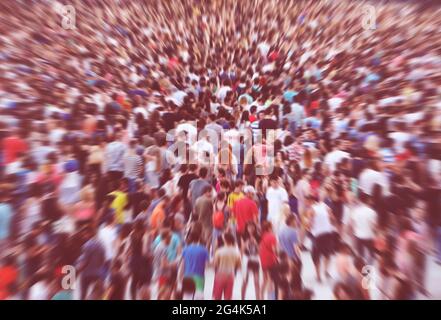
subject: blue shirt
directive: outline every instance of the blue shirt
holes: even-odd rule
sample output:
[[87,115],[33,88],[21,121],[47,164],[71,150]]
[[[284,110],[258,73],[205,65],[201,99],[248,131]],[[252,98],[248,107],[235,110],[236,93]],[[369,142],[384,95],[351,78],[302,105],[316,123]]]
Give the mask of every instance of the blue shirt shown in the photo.
[[[172,262],[176,260],[177,256],[177,251],[180,244],[180,238],[178,234],[174,233],[173,233],[171,237],[171,241],[166,250],[167,252],[167,258],[169,262]],[[161,235],[158,235],[154,241],[153,244],[153,248],[157,247],[161,241]]]
[[118,171],[123,172],[124,170],[124,155],[126,151],[126,147],[122,142],[118,141],[115,141],[110,143],[106,146],[105,153],[105,159],[107,171]]
[[293,91],[287,91],[285,92],[284,92],[283,96],[284,100],[288,101],[288,102],[292,103],[294,98],[298,93],[299,92]]
[[192,244],[184,248],[182,255],[184,260],[184,276],[186,277],[197,276],[204,277],[206,262],[208,261],[209,255],[208,250],[203,246],[199,244]]
[[278,236],[279,244],[282,250],[287,254],[289,258],[298,258],[294,248],[298,243],[298,237],[296,229],[293,228],[285,225],[283,225],[280,230]]
[[85,243],[83,247],[83,253],[79,259],[80,264],[84,263],[84,267],[83,274],[85,276],[91,276],[102,277],[103,275],[105,260],[106,262],[105,255],[105,251],[103,245],[97,239],[91,239]]
[[0,203],[0,240],[4,240],[8,238],[10,234],[12,215],[13,214],[11,205],[10,205],[6,203]]

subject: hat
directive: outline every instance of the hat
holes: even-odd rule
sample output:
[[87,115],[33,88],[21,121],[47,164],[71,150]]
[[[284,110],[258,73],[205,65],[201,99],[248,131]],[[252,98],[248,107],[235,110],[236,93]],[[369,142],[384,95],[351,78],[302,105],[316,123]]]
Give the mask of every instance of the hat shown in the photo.
[[253,186],[247,185],[249,186],[245,186],[244,189],[244,193],[250,193],[255,194],[255,190]]

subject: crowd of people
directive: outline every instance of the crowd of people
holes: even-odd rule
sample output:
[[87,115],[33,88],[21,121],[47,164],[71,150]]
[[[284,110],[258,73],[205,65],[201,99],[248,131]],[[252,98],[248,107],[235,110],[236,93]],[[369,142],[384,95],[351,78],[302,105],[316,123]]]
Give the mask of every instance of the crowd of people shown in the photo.
[[[305,282],[305,265],[313,266],[314,283],[328,285],[333,299],[414,299],[433,296],[427,287],[427,269],[433,260],[441,265],[441,7],[421,1],[366,1],[188,0],[148,1],[41,0],[0,2],[0,120],[0,299],[232,299],[313,299],[315,288]],[[363,7],[373,6],[373,28],[365,28]],[[378,276],[374,284],[366,279],[366,268],[375,270]],[[63,5],[75,8],[71,17],[59,13]],[[215,275],[207,298],[208,275]]]

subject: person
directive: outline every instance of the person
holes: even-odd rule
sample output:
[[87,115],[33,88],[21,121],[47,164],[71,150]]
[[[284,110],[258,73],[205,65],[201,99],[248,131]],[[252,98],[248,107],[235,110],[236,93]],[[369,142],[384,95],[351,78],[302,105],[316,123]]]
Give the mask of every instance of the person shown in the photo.
[[381,186],[383,192],[382,195],[385,198],[390,196],[390,184],[388,176],[384,172],[380,171],[379,162],[374,160],[370,160],[366,168],[360,173],[359,180],[359,189],[363,192],[370,196],[373,195],[374,188],[375,184]]
[[[261,240],[259,246],[259,253],[260,261],[263,273],[263,283],[261,289],[260,297],[265,298],[266,290],[271,290],[273,283],[275,286],[274,279],[276,278],[277,252],[277,240],[273,232],[273,228],[271,222],[267,221],[262,223],[262,235]],[[274,288],[274,289],[277,294],[277,288]]]
[[[158,246],[164,246],[165,248],[166,258],[163,262],[165,270],[163,270],[163,277],[161,281],[162,286],[164,290],[162,291],[161,296],[164,297],[170,297],[173,290],[174,289],[178,271],[178,263],[182,250],[182,241],[179,232],[181,220],[181,217],[177,216],[179,217],[175,217],[173,227],[172,229],[164,228],[160,235],[158,235],[151,245],[155,251]],[[167,236],[167,239],[163,238]]]
[[338,139],[335,143],[333,150],[326,155],[324,160],[324,164],[328,167],[331,172],[335,172],[337,164],[341,162],[344,158],[348,158],[350,157],[349,153],[346,152],[341,150],[342,143],[341,145],[341,143]]
[[14,287],[18,286],[19,275],[19,271],[15,255],[10,254],[5,257],[3,257],[1,261],[0,272],[2,276],[0,278],[0,300],[4,300],[8,299],[11,295]]
[[112,265],[111,269],[110,282],[108,290],[109,291],[105,294],[108,298],[108,300],[124,300],[126,284],[127,282],[121,271],[122,263],[118,260]]
[[99,227],[98,234],[98,239],[104,247],[105,251],[105,262],[104,266],[105,270],[103,273],[107,275],[110,270],[112,261],[116,257],[117,251],[116,253],[116,248],[117,238],[118,238],[116,225],[115,221],[115,217],[112,215],[108,215],[105,219],[103,224]]
[[126,220],[126,216],[125,211],[126,207],[129,205],[127,189],[127,180],[122,179],[118,183],[118,188],[115,190],[109,193],[110,196],[113,196],[114,200],[112,201],[111,208],[114,209],[116,218],[116,222],[119,224],[123,224]]
[[199,178],[197,179],[192,180],[189,185],[189,196],[191,199],[191,204],[194,209],[196,201],[200,196],[202,196],[204,192],[204,191],[207,186],[210,186],[210,184],[207,180],[208,171],[207,168],[203,167],[199,169]]
[[0,194],[0,249],[3,253],[6,249],[8,244],[8,240],[11,235],[12,227],[13,209],[10,203],[9,204],[10,198],[7,190],[3,190]]
[[105,162],[104,163],[104,171],[108,174],[111,181],[118,181],[123,178],[124,174],[124,156],[126,153],[126,145],[122,141],[122,133],[118,130],[114,135],[114,136],[110,143],[107,144],[105,148],[104,155]]
[[187,220],[188,220],[189,217],[192,210],[190,202],[188,199],[188,194],[189,186],[192,180],[198,179],[198,175],[195,173],[197,169],[197,165],[191,163],[188,167],[188,172],[183,174],[180,178],[177,184],[182,194],[182,196],[184,200],[184,214]]
[[359,196],[360,201],[359,205],[352,209],[350,216],[349,227],[352,228],[355,239],[357,251],[360,257],[364,258],[368,263],[373,260],[374,252],[374,241],[376,233],[377,227],[377,213],[367,204],[368,200],[368,196],[364,193],[360,193]]
[[241,298],[244,300],[248,284],[249,276],[251,272],[253,276],[254,284],[256,300],[261,300],[260,281],[260,270],[259,249],[260,235],[257,229],[256,222],[251,221],[246,224],[244,233],[242,237],[241,247],[241,251],[246,262],[247,261],[245,270],[246,271],[242,273],[246,275],[243,281],[241,294]]
[[81,197],[80,201],[73,205],[72,208],[73,216],[77,224],[86,224],[91,222],[91,221],[96,219],[96,217],[94,195],[90,190],[85,190],[81,193]]
[[241,264],[240,254],[239,250],[235,244],[235,240],[232,234],[226,233],[224,236],[224,245],[216,250],[214,259],[215,276],[213,290],[213,300],[221,300],[222,296],[226,300],[231,300],[233,291],[234,281],[235,275]]
[[129,146],[124,156],[124,178],[128,178],[129,193],[134,193],[136,189],[136,180],[140,177],[142,170],[142,164],[143,166],[142,158],[137,152],[137,140],[133,139],[129,142]]
[[229,216],[229,212],[227,207],[226,196],[225,192],[219,192],[214,202],[213,207],[213,219],[212,217],[213,230],[211,248],[210,254],[212,255],[216,249],[218,245],[218,243],[222,241],[222,235],[226,228]]
[[313,237],[312,259],[316,270],[316,277],[319,283],[321,280],[321,258],[323,257],[325,275],[329,277],[328,269],[330,256],[333,254],[334,246],[334,241],[333,234],[334,230],[332,213],[330,209],[323,201],[319,200],[317,196],[310,196],[308,201],[311,201],[311,206],[309,215],[311,219],[310,231]]
[[244,233],[246,225],[250,222],[258,223],[258,208],[256,203],[254,199],[255,197],[255,191],[254,187],[250,186],[245,186],[244,191],[245,197],[234,202],[232,213],[236,223],[237,238],[241,240]]
[[18,155],[24,153],[28,150],[28,146],[26,142],[23,138],[21,130],[16,128],[11,131],[7,137],[3,138],[2,143],[2,148],[3,160],[5,164],[9,164],[15,161]]
[[294,264],[301,270],[301,255],[299,237],[298,232],[296,226],[297,226],[296,217],[293,215],[289,215],[285,220],[285,222],[278,232],[278,241],[280,249],[285,252],[287,256],[291,261]]
[[194,281],[196,289],[196,294],[199,298],[204,291],[205,275],[205,268],[207,263],[209,259],[209,253],[206,247],[202,243],[201,235],[193,231],[189,238],[189,244],[184,248],[182,252],[181,269],[181,280],[185,278],[190,278]]
[[194,208],[194,214],[202,224],[203,226],[202,234],[202,238],[205,244],[210,244],[213,231],[213,206],[212,191],[212,187],[209,185],[204,187],[203,191],[203,195],[199,197],[196,201]]
[[243,190],[244,182],[241,180],[236,180],[236,181],[234,184],[234,188],[233,192],[230,193],[228,197],[228,201],[227,201],[229,209],[232,210],[236,201],[244,197],[244,195],[242,191]]
[[273,175],[270,179],[270,185],[266,192],[266,198],[268,202],[268,216],[267,218],[272,224],[276,230],[279,226],[281,221],[282,215],[282,205],[288,202],[288,194],[284,188],[280,185],[279,178]]
[[89,239],[83,246],[81,251],[81,255],[77,262],[77,275],[81,274],[81,295],[80,297],[83,301],[87,296],[89,287],[99,280],[103,280],[103,268],[105,264],[105,251],[104,247],[97,237],[96,232],[92,226],[89,226],[86,234]]
[[[441,39],[435,31],[441,21],[434,1],[406,1],[407,19],[395,20],[393,32],[364,32],[364,28],[351,28],[349,32],[338,32],[358,19],[364,3],[347,1],[243,1],[238,4],[233,1],[158,1],[145,12],[140,1],[109,0],[104,3],[97,1],[72,1],[82,32],[68,34],[74,46],[61,41],[67,30],[57,30],[59,17],[47,1],[10,1],[0,20],[2,33],[0,91],[0,190],[8,190],[6,203],[13,211],[2,246],[22,263],[19,285],[8,288],[8,299],[34,297],[49,300],[58,289],[59,267],[77,262],[89,238],[88,225],[92,225],[106,252],[102,278],[91,281],[86,299],[108,299],[112,265],[121,261],[120,273],[130,287],[122,298],[157,298],[156,282],[151,282],[149,273],[161,274],[161,298],[212,298],[212,289],[208,271],[206,293],[193,295],[196,285],[190,277],[173,285],[174,259],[182,259],[175,240],[178,236],[185,247],[194,231],[201,235],[209,224],[212,256],[223,244],[223,234],[237,235],[238,223],[232,212],[247,185],[255,188],[259,219],[255,226],[258,234],[270,218],[279,248],[273,250],[277,260],[262,267],[280,299],[333,298],[334,283],[337,298],[370,299],[362,287],[364,260],[359,257],[355,232],[363,239],[365,227],[347,228],[365,193],[371,197],[369,205],[378,216],[373,240],[374,256],[368,255],[364,244],[364,257],[381,270],[383,298],[415,299],[426,293],[437,299],[436,283],[437,267],[432,271],[431,256],[439,240],[441,169],[439,132],[441,132],[439,58]],[[300,248],[319,256],[320,265],[327,250],[347,244],[350,248],[336,252],[337,279],[325,280],[311,291],[302,284],[310,284],[309,273],[292,263],[279,233],[286,230],[284,221],[293,213],[299,216],[297,228]],[[171,229],[172,237],[161,261],[167,272],[149,261],[155,239],[165,248],[161,233]],[[402,7],[391,1],[375,2],[384,22],[402,14]],[[193,214],[205,184],[213,186],[211,211]],[[279,178],[279,189],[286,189],[288,201],[278,195],[271,201],[266,197],[273,177]],[[249,247],[246,223],[237,242]],[[81,298],[81,285],[72,290],[74,298]],[[202,167],[207,169],[206,184],[199,177]],[[109,249],[114,230],[118,234],[113,250]],[[332,231],[323,248],[323,231]],[[74,205],[80,224],[72,223]],[[248,257],[246,247],[240,256],[245,265]],[[410,218],[411,225],[403,229],[403,217]],[[301,252],[302,263],[308,260],[311,253]],[[204,128],[209,129],[209,140],[201,135]],[[288,248],[295,238],[289,229]],[[408,29],[412,28],[415,36],[408,40]],[[114,216],[114,226],[109,226],[108,216]],[[115,278],[115,287],[120,288],[120,277]],[[318,204],[309,200],[310,195],[319,199]]]
[[174,261],[169,259],[169,248],[171,244],[171,234],[169,229],[164,229],[161,234],[160,238],[159,243],[155,244],[153,251],[154,261],[155,271],[154,276],[158,283],[158,300],[164,300],[170,299],[172,292],[172,285],[175,276],[172,269]]
[[166,196],[165,195],[155,208],[152,213],[149,222],[150,227],[155,235],[157,234],[162,227],[167,215],[166,211],[168,206],[170,202],[170,199]]

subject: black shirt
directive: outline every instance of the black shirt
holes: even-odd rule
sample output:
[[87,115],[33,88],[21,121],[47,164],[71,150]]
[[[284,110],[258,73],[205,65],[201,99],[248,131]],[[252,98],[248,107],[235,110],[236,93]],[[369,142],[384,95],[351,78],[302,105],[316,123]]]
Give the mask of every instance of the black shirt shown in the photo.
[[269,129],[276,130],[277,128],[277,124],[275,120],[271,119],[261,119],[259,123],[259,129],[261,129],[264,136],[266,136],[266,130],[271,130]]
[[178,187],[180,187],[181,188],[183,192],[183,196],[186,198],[188,193],[189,185],[191,181],[197,179],[198,177],[199,176],[194,173],[190,173],[182,175],[178,182]]

